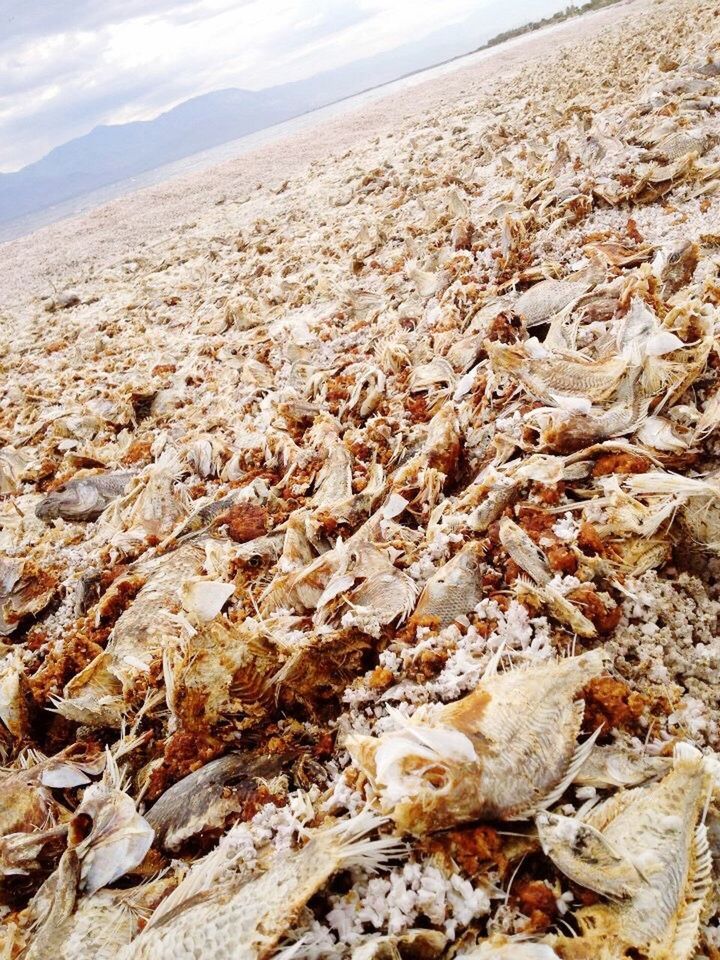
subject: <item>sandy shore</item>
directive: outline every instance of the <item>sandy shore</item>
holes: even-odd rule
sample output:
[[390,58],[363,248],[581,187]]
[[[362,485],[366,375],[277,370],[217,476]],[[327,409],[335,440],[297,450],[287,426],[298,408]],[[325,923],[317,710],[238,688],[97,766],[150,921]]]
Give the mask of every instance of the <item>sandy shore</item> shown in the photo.
[[124,260],[162,249],[168,238],[238,230],[261,213],[269,193],[286,179],[306,177],[313,163],[365,147],[369,141],[398,131],[403,125],[440,108],[446,110],[455,101],[478,95],[492,82],[510,83],[520,68],[543,60],[563,46],[600,33],[624,19],[637,23],[653,0],[630,1],[517,39],[484,53],[468,67],[466,59],[457,61],[457,69],[378,100],[361,109],[310,128],[205,171],[173,179],[161,185],[147,188],[106,204],[85,215],[70,218],[40,229],[29,236],[0,245],[0,308],[11,316],[24,316],[37,310],[37,299],[86,284],[100,271]]
[[474,64],[204,174],[168,183],[6,247],[0,288],[13,304],[0,329],[0,796],[10,797],[0,820],[0,956],[87,960],[167,960],[203,956],[307,960],[593,958],[676,960],[719,956],[720,582],[720,12],[715,0],[642,0],[494,52]]

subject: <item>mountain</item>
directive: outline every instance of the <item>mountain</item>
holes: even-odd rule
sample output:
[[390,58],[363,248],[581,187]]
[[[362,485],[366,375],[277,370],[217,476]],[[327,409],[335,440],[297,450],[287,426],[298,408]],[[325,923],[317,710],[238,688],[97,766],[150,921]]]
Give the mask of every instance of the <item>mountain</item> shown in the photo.
[[[0,175],[0,224],[32,213],[256,131],[336,101],[477,48],[491,37],[498,25],[506,25],[509,18],[503,3],[491,11],[486,7],[464,22],[445,25],[423,40],[294,82],[259,90],[225,89],[192,98],[151,120],[96,127],[87,134],[60,145],[39,160],[15,172]],[[525,0],[523,14],[560,6],[559,0]]]
[[273,88],[258,93],[237,89],[227,89],[190,99],[152,120],[94,128],[90,133],[57,147],[40,160],[14,173],[0,175],[0,223],[47,207],[108,184],[131,177],[141,172],[233,139],[288,118],[302,111],[303,105],[279,98]]

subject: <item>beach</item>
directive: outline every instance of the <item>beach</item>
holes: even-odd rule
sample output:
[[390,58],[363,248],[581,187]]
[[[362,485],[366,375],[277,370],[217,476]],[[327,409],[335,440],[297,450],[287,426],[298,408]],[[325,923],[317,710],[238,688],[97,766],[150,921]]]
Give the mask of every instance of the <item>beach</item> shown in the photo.
[[423,73],[415,75],[401,92],[381,97],[365,107],[315,125],[310,114],[308,128],[211,169],[143,189],[103,205],[90,213],[58,222],[19,239],[0,244],[0,309],[21,310],[24,317],[31,302],[61,288],[87,282],[89,275],[138,254],[145,257],[181,236],[202,236],[204,231],[235,229],[252,220],[284,179],[312,177],[312,165],[352,150],[367,153],[367,141],[394,135],[409,121],[472,95],[494,80],[505,84],[526,62],[537,62],[555,52],[558,47],[607,28],[624,18],[640,18],[651,0],[632,0],[517,39],[427,72],[440,74],[426,81]]
[[555,960],[695,960],[720,956],[720,37],[720,13],[712,0],[635,0],[492,49],[393,92],[204,171],[149,187],[0,248],[0,956],[40,960]]

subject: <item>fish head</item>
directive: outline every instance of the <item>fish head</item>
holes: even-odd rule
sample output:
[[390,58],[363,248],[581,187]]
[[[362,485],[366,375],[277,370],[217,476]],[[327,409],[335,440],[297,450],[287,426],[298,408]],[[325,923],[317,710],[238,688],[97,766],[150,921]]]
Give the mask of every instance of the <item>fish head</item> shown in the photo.
[[567,849],[579,853],[587,845],[588,837],[583,829],[583,823],[579,819],[543,811],[536,816],[536,825],[540,842],[544,853],[552,859]]
[[40,766],[28,770],[12,773],[0,781],[3,802],[0,808],[0,837],[19,832],[39,830],[48,823],[53,823],[59,818],[60,808],[49,791],[40,784]]
[[346,745],[354,761],[364,772],[380,795],[383,812],[391,817],[400,831],[421,835],[455,822],[454,810],[460,804],[467,789],[472,789],[472,780],[478,776],[478,759],[473,741],[460,731],[445,727],[436,727],[405,721],[401,730],[389,733],[380,738],[361,736],[348,738]]
[[62,518],[68,520],[86,520],[95,519],[102,511],[105,504],[96,487],[91,481],[74,480],[62,485],[48,495],[36,506],[35,511],[37,518],[47,522],[54,519]]
[[154,830],[137,811],[133,799],[121,790],[110,788],[103,782],[86,787],[83,799],[70,824],[68,837],[70,846],[75,850],[80,861],[81,887],[91,894],[117,879],[141,863],[153,842]]
[[632,896],[645,881],[635,864],[611,844],[605,835],[593,826],[577,818],[542,812],[536,816],[536,826],[543,851],[564,874],[574,881],[611,899],[622,900]]
[[30,706],[31,702],[27,678],[25,674],[22,661],[19,655],[11,653],[0,664],[0,738],[4,727],[11,737],[19,741],[26,735],[30,719]]
[[425,452],[428,466],[438,470],[447,475],[452,471],[457,462],[460,453],[461,439],[460,429],[457,412],[452,403],[445,403],[433,417],[428,426],[427,438],[425,442]]

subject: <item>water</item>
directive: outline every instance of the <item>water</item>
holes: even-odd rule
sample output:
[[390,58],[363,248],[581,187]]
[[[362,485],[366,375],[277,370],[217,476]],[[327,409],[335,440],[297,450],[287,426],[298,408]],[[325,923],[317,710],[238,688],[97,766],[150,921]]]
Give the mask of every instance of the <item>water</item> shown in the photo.
[[[46,208],[0,224],[0,243],[19,238],[52,223],[88,212],[110,201],[173,178],[208,169],[226,161],[238,158],[258,147],[319,124],[326,120],[345,114],[397,91],[406,90],[427,81],[481,61],[491,56],[499,49],[507,49],[524,41],[526,37],[521,36],[508,41],[500,47],[494,47],[459,57],[370,89],[275,125],[141,173],[134,177],[113,183]],[[535,33],[546,34],[559,29],[561,25],[553,25]]]

